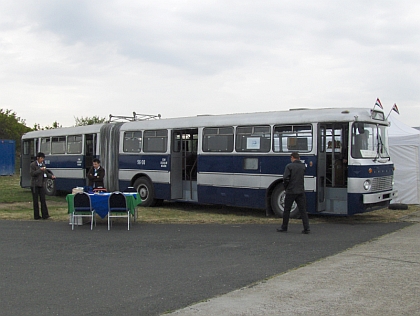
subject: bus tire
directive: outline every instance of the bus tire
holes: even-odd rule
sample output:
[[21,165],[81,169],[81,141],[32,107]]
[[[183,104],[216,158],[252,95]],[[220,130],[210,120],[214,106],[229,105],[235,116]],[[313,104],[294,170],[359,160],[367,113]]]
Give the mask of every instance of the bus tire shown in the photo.
[[45,183],[44,181],[44,186],[45,194],[49,196],[55,196],[56,194],[56,190],[55,181],[52,179],[46,179]]
[[138,178],[134,183],[134,187],[140,196],[142,201],[140,206],[146,206],[146,207],[150,206],[154,206],[156,204],[156,200],[154,197],[154,188],[152,183],[146,178]]
[[394,204],[390,204],[388,208],[392,210],[406,210],[408,209],[408,205],[407,204],[399,203],[392,203]]
[[[284,210],[284,206],[285,192],[283,184],[278,184],[274,189],[271,195],[271,203],[272,209],[274,213],[277,217],[283,217]],[[299,210],[295,201],[292,206],[290,214],[290,218],[298,218],[300,214]]]

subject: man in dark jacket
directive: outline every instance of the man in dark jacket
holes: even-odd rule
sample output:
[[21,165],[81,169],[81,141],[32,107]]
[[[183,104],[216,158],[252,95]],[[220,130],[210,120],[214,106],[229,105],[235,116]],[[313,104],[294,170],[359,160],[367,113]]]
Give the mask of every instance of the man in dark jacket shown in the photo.
[[[34,220],[43,219],[47,219],[50,217],[49,215],[45,197],[45,190],[44,186],[47,178],[54,179],[56,178],[51,171],[47,169],[44,163],[45,156],[43,152],[39,152],[36,157],[36,160],[30,164],[31,186],[33,200]],[[40,200],[41,206],[42,218],[39,213],[38,195]]]
[[300,157],[298,152],[292,152],[291,157],[291,162],[285,167],[283,183],[285,188],[286,193],[284,205],[283,222],[281,228],[277,229],[278,232],[287,232],[291,208],[295,200],[302,219],[304,229],[301,233],[307,234],[310,232],[308,216],[306,210],[306,199],[304,185],[304,174],[306,169],[305,164],[300,161]]
[[105,170],[100,164],[100,160],[96,158],[94,159],[93,160],[93,165],[90,169],[88,173],[89,184],[88,185],[93,188],[103,188],[104,186],[104,182]]

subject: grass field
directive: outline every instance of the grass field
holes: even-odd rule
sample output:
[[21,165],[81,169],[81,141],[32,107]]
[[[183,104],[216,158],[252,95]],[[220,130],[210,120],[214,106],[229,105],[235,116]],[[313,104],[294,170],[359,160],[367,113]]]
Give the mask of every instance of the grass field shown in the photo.
[[[209,223],[232,224],[247,224],[251,223],[260,224],[281,224],[281,219],[273,217],[267,217],[264,210],[248,209],[222,206],[206,205],[199,205],[187,203],[165,202],[162,206],[150,208],[142,207],[138,207],[138,217],[137,221],[147,223],[179,223],[202,224]],[[33,220],[32,196],[30,190],[21,188],[19,181],[19,174],[11,176],[0,176],[0,219],[7,220]],[[385,209],[367,213],[346,217],[342,217],[310,215],[311,224],[315,224],[321,222],[339,222],[344,223],[367,222],[391,222],[400,221],[407,215],[419,210],[419,206],[411,205],[408,210],[393,210]],[[52,197],[47,196],[47,203],[52,221],[68,221],[68,215],[67,204],[65,194]],[[300,220],[291,220],[291,222],[300,223]],[[97,221],[99,223],[106,220],[107,219]]]

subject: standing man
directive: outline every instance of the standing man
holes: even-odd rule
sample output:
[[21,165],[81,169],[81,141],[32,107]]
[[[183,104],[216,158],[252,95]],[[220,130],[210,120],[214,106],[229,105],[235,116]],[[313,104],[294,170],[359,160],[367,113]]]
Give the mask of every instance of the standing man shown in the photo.
[[284,173],[284,182],[283,182],[286,192],[282,226],[276,230],[279,232],[287,232],[291,208],[294,202],[296,201],[298,209],[300,213],[302,219],[304,230],[301,232],[304,234],[309,234],[310,230],[308,216],[306,210],[306,199],[304,185],[304,174],[306,169],[305,164],[300,161],[300,157],[298,152],[292,152],[291,157],[291,162],[286,167]]
[[105,174],[105,170],[100,164],[100,160],[96,158],[94,159],[93,160],[93,165],[90,169],[88,173],[89,184],[88,185],[93,188],[105,187],[104,186],[104,181],[103,181]]
[[[54,179],[56,178],[51,171],[47,169],[44,163],[45,156],[43,152],[39,152],[36,156],[36,160],[30,164],[31,186],[33,200],[34,220],[44,219],[48,219],[50,217],[48,211],[45,198],[45,190],[44,185],[47,178]],[[40,200],[42,217],[40,216],[39,212],[38,195]]]

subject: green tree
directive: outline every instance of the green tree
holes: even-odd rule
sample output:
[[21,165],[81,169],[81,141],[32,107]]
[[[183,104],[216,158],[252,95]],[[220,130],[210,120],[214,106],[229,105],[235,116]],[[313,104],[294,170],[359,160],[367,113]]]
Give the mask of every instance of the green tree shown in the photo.
[[54,121],[51,126],[47,126],[43,127],[38,123],[35,123],[33,127],[32,126],[32,130],[38,131],[39,130],[46,130],[60,128],[62,127],[62,125],[56,121]]
[[20,150],[20,140],[22,135],[27,132],[31,131],[31,128],[27,127],[24,120],[17,116],[15,112],[9,109],[3,110],[5,109],[0,109],[0,139],[10,139],[16,141],[16,147],[19,152]]
[[51,126],[46,126],[45,129],[52,129],[61,128],[62,126],[61,124],[56,121],[55,120]]
[[75,117],[75,126],[83,126],[97,124],[104,123],[107,119],[104,117],[100,118],[99,116],[95,116],[91,117],[79,117],[81,118]]

